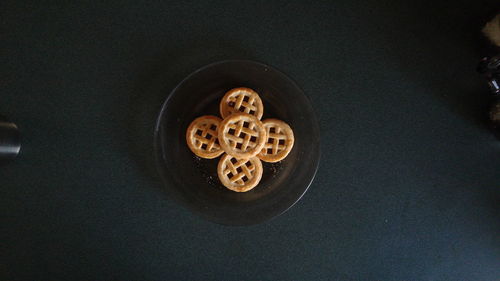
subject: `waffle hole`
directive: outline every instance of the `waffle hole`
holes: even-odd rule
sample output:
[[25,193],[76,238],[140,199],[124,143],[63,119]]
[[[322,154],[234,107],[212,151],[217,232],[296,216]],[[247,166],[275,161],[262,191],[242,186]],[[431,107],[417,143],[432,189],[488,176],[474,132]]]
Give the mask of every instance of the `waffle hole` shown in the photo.
[[256,112],[254,110],[250,110],[249,113],[250,114],[252,115]]
[[206,138],[209,140],[213,137],[212,136],[211,134],[207,134]]
[[243,171],[241,167],[238,167],[237,170],[238,173],[241,173]]
[[217,129],[216,125],[212,124],[210,127],[211,130],[215,131]]
[[280,145],[285,145],[285,140],[280,139],[279,142]]
[[269,130],[270,133],[275,133],[276,131],[274,127],[270,128],[270,132]]
[[268,138],[268,142],[269,144],[273,144],[274,140],[273,138]]
[[242,179],[245,183],[246,182],[248,181],[248,177],[247,176],[243,176]]
[[249,128],[249,123],[245,121],[243,123],[243,127],[248,128]]
[[229,180],[230,179],[234,177],[234,175],[230,172],[228,175]]
[[234,135],[235,131],[235,130],[231,128],[232,129],[229,129],[228,133],[232,135]]
[[243,101],[248,102],[249,101],[249,97],[248,96],[244,96]]
[[257,141],[257,137],[253,136],[251,136],[250,141],[252,142],[256,142]]
[[197,135],[201,136],[202,134],[202,130],[197,130],[196,133]]
[[202,144],[201,148],[205,150],[206,148],[207,150],[207,144]]
[[237,149],[241,149],[242,148],[242,144],[241,143],[237,143],[236,146]]
[[231,158],[230,162],[233,164],[234,164],[238,161],[234,158]]
[[268,154],[272,154],[272,152],[273,152],[271,148],[268,148],[267,151]]

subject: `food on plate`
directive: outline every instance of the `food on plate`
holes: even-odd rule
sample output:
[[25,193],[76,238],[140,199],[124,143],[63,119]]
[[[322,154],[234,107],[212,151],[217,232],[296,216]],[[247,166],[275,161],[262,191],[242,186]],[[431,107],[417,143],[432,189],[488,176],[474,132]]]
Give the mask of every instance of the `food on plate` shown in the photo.
[[259,120],[263,117],[264,109],[262,101],[258,94],[253,90],[248,88],[242,87],[232,89],[225,94],[220,103],[220,113],[223,119],[234,113],[242,112],[253,115]]
[[261,161],[256,157],[245,159],[237,159],[230,155],[226,154],[220,159],[217,170],[219,178],[223,185],[229,189],[236,192],[246,192],[254,188],[259,182],[262,176],[263,170]]
[[224,152],[221,147],[218,140],[217,135],[217,131],[220,124],[222,120],[215,116],[206,115],[197,118],[190,124],[187,130],[186,135],[186,139],[188,146],[194,154],[200,157],[208,159],[212,159],[218,157]]
[[208,159],[212,159],[224,154],[219,161],[217,171],[219,179],[224,186],[230,190],[237,192],[248,192],[258,185],[262,177],[263,171],[261,160],[267,162],[277,162],[283,160],[291,151],[295,141],[293,131],[287,123],[277,119],[268,119],[260,121],[264,112],[262,100],[256,92],[250,88],[240,87],[229,90],[222,99],[219,106],[220,112],[223,119],[215,116],[207,115],[196,118],[189,126],[186,132],[186,142],[191,151],[197,156]]
[[263,161],[268,162],[276,162],[280,161],[286,157],[292,149],[294,144],[294,135],[292,130],[289,125],[282,121],[277,119],[267,119],[262,122],[266,132],[266,140],[263,148],[257,156]]
[[218,130],[218,139],[223,150],[228,154],[239,159],[244,159],[256,156],[262,149],[266,140],[266,133],[262,122],[252,115],[245,113],[234,113],[226,118],[222,121]]

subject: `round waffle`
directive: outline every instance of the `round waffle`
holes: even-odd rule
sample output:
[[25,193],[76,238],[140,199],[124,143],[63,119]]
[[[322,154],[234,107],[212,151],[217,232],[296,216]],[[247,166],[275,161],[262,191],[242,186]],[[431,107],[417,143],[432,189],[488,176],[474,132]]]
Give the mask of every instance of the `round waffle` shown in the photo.
[[259,182],[262,176],[263,170],[261,161],[256,156],[248,159],[237,159],[230,155],[226,154],[220,159],[217,170],[218,176],[223,185],[229,189],[236,192],[245,192],[254,188]]
[[264,110],[262,101],[258,94],[254,90],[247,88],[242,87],[238,88],[235,88],[227,92],[222,99],[220,105],[220,112],[223,119],[230,115],[234,113],[242,112],[250,114],[256,116],[259,121],[262,117]]
[[217,131],[221,121],[221,119],[215,116],[206,115],[199,117],[192,122],[189,126],[186,133],[186,140],[189,147],[193,153],[200,157],[210,159],[215,158],[219,156],[224,152],[219,144]]
[[276,162],[280,161],[286,157],[289,153],[293,147],[294,143],[294,137],[293,132],[289,125],[284,122],[280,120],[274,119],[267,119],[262,122],[265,129],[267,138],[264,146],[258,156],[262,161],[269,162]]
[[221,123],[218,130],[218,139],[223,150],[228,154],[239,159],[246,159],[257,155],[262,149],[266,140],[266,133],[261,121],[254,116],[246,113],[235,113],[224,119]]

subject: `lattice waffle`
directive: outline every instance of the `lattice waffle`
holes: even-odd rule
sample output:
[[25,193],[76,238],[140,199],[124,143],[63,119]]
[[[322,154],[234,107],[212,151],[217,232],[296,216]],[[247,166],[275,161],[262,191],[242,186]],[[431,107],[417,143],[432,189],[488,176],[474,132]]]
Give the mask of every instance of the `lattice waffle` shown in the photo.
[[280,161],[286,157],[289,153],[293,147],[294,143],[294,137],[293,132],[289,125],[284,122],[280,120],[274,119],[267,119],[262,122],[266,131],[267,139],[264,145],[264,147],[258,155],[261,160],[267,162],[276,162]]
[[251,89],[242,87],[230,90],[226,93],[222,99],[220,105],[220,112],[223,119],[234,113],[242,112],[254,115],[259,121],[262,117],[264,110],[262,101],[257,93]]
[[229,189],[236,192],[245,192],[254,188],[261,180],[263,169],[261,161],[272,162],[278,162],[285,158],[293,148],[294,142],[294,134],[289,125],[282,121],[275,119],[267,119],[261,122],[260,120],[263,115],[263,106],[262,101],[257,93],[251,89],[242,87],[233,89],[227,92],[222,99],[219,108],[224,121],[215,116],[202,116],[194,120],[187,129],[186,140],[189,147],[195,154],[201,157],[210,159],[215,158],[226,152],[219,162],[217,172],[221,183]]
[[227,154],[226,154],[220,159],[217,170],[219,178],[224,186],[236,192],[245,192],[251,190],[259,183],[262,176],[263,170],[261,161],[256,157],[245,159],[237,159]]
[[235,113],[224,119],[221,123],[218,132],[218,136],[222,149],[228,154],[239,159],[244,159],[252,157],[258,154],[263,147],[266,140],[266,134],[262,122],[258,120],[255,116],[245,113]]
[[200,157],[204,158],[211,159],[215,158],[219,156],[224,152],[219,144],[217,131],[220,124],[222,120],[216,116],[212,116],[206,115],[198,118],[193,121],[188,128],[186,134],[186,140],[189,147],[193,153]]

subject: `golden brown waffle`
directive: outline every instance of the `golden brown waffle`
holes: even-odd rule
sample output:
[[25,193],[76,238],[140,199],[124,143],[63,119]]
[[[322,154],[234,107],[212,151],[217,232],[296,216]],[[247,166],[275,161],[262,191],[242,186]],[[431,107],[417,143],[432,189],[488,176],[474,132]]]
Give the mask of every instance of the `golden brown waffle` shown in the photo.
[[218,139],[223,150],[228,154],[239,159],[246,159],[257,155],[262,149],[266,140],[266,133],[261,121],[254,116],[246,113],[235,113],[224,119],[221,123],[218,132]]
[[254,188],[259,182],[262,176],[263,170],[261,161],[256,156],[248,159],[237,159],[227,154],[225,154],[219,161],[217,172],[219,178],[223,185],[227,187],[227,188],[236,192],[245,192]]
[[215,158],[219,156],[224,152],[219,144],[217,131],[221,121],[221,119],[215,116],[206,115],[199,117],[192,122],[189,126],[186,133],[186,140],[189,147],[193,153],[200,157],[210,159]]
[[293,132],[289,125],[284,122],[280,120],[274,119],[267,119],[262,122],[266,131],[267,139],[262,150],[258,155],[261,160],[267,162],[276,162],[280,161],[286,157],[289,153],[293,147],[294,143],[294,137]]
[[222,99],[220,105],[220,112],[223,119],[230,115],[234,113],[242,112],[250,114],[256,116],[259,121],[262,117],[264,110],[262,101],[258,94],[254,90],[247,88],[241,87],[230,90],[226,93]]

